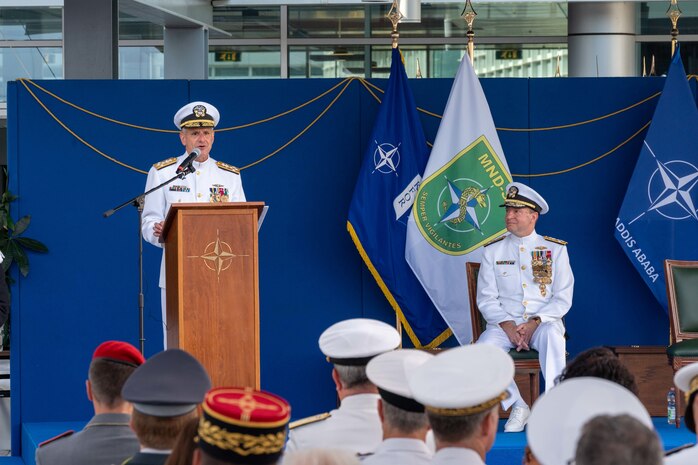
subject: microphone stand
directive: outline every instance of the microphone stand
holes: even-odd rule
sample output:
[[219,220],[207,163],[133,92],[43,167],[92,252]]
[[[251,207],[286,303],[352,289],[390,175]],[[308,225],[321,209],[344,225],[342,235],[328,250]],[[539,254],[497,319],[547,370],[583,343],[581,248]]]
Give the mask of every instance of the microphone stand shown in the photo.
[[139,292],[138,297],[139,319],[139,334],[140,352],[144,355],[144,344],[145,340],[144,333],[144,303],[143,280],[143,250],[142,217],[145,197],[151,193],[162,188],[178,179],[183,179],[189,174],[196,170],[191,162],[186,168],[170,179],[151,189],[103,213],[103,217],[107,218],[127,205],[132,205],[138,209],[138,258]]

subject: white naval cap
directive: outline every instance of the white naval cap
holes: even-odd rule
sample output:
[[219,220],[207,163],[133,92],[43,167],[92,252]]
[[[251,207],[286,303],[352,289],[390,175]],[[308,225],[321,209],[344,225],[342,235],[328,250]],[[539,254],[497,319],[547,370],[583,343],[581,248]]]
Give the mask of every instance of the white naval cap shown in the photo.
[[650,415],[640,401],[631,391],[616,383],[596,377],[580,377],[565,380],[539,398],[534,405],[529,418],[526,431],[528,443],[533,453],[542,465],[552,465],[567,464],[574,459],[577,445],[583,426],[594,417],[601,415],[614,415],[627,414],[638,420],[650,429],[654,430]]
[[417,368],[409,378],[409,386],[415,399],[425,405],[427,411],[442,415],[459,416],[476,414],[492,408],[508,396],[507,388],[514,378],[514,362],[508,354],[498,347],[484,343],[463,346],[447,350],[437,355]]
[[179,129],[183,128],[206,127],[215,127],[218,123],[220,118],[220,114],[216,107],[208,103],[201,101],[195,101],[185,105],[177,111],[174,117],[174,124]]
[[549,209],[548,205],[544,198],[533,189],[527,185],[517,182],[511,182],[506,187],[507,194],[504,203],[499,207],[507,207],[520,208],[527,207],[532,209],[542,215],[547,213]]
[[395,328],[381,321],[362,318],[358,318],[341,321],[332,325],[322,333],[319,339],[319,348],[327,358],[329,362],[340,365],[366,365],[371,358],[379,354],[397,349],[401,342],[401,337]]
[[693,413],[693,403],[698,395],[698,363],[693,363],[678,370],[674,377],[674,382],[679,389],[684,392],[686,400],[685,421],[686,427],[691,431],[696,433],[695,420]]
[[373,358],[367,365],[366,372],[368,379],[377,387],[382,399],[398,408],[412,412],[424,412],[424,406],[415,400],[408,384],[408,376],[412,374],[416,368],[434,357],[427,352],[415,349],[402,349],[381,354]]

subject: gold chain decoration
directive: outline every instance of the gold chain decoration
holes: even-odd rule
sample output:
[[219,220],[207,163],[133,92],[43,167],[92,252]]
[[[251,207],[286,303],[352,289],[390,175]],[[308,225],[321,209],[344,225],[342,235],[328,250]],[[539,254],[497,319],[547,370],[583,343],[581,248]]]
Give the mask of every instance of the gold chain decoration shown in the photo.
[[615,152],[645,130],[650,125],[651,121],[650,120],[632,135],[612,149],[601,155],[593,159],[583,163],[560,171],[532,174],[512,174],[513,177],[518,177],[529,178],[550,176],[567,173],[581,168],[596,162]]
[[82,138],[52,113],[46,106],[32,91],[27,85],[24,79],[20,79],[20,83],[24,86],[27,91],[36,101],[58,124],[79,141],[103,157],[121,166],[143,174],[147,174],[147,172],[122,162],[106,154],[98,149]]
[[252,455],[267,455],[277,453],[281,451],[286,441],[286,436],[285,431],[260,435],[253,435],[231,432],[214,425],[209,421],[202,419],[199,426],[198,434],[200,439],[222,450],[229,450],[239,455],[244,457]]

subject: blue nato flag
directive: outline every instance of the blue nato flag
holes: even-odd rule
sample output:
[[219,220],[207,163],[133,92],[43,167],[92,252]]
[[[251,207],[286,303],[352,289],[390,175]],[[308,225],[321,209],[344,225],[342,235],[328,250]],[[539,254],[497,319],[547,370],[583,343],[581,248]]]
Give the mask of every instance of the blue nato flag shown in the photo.
[[694,260],[698,259],[698,216],[696,205],[698,194],[698,144],[695,137],[695,129],[698,125],[698,110],[677,48],[671,63],[666,81],[615,224],[615,236],[629,259],[659,302],[667,309],[667,301],[663,263],[664,259]]
[[405,247],[407,223],[430,151],[422,128],[399,50],[395,47],[392,51],[391,73],[364,157],[349,210],[347,228],[363,260],[396,313],[415,347],[436,347],[452,334],[405,260]]

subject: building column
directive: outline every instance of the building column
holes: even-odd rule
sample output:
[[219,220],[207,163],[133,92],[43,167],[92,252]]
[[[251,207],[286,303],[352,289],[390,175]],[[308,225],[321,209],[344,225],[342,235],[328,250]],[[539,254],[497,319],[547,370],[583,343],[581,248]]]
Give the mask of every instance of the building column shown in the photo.
[[637,76],[635,43],[636,27],[636,4],[632,2],[568,2],[568,35],[569,77],[618,77]]
[[179,28],[165,27],[164,34],[164,79],[208,79],[208,30],[203,27],[193,28]]
[[118,0],[65,0],[63,8],[63,41],[64,79],[118,79]]

